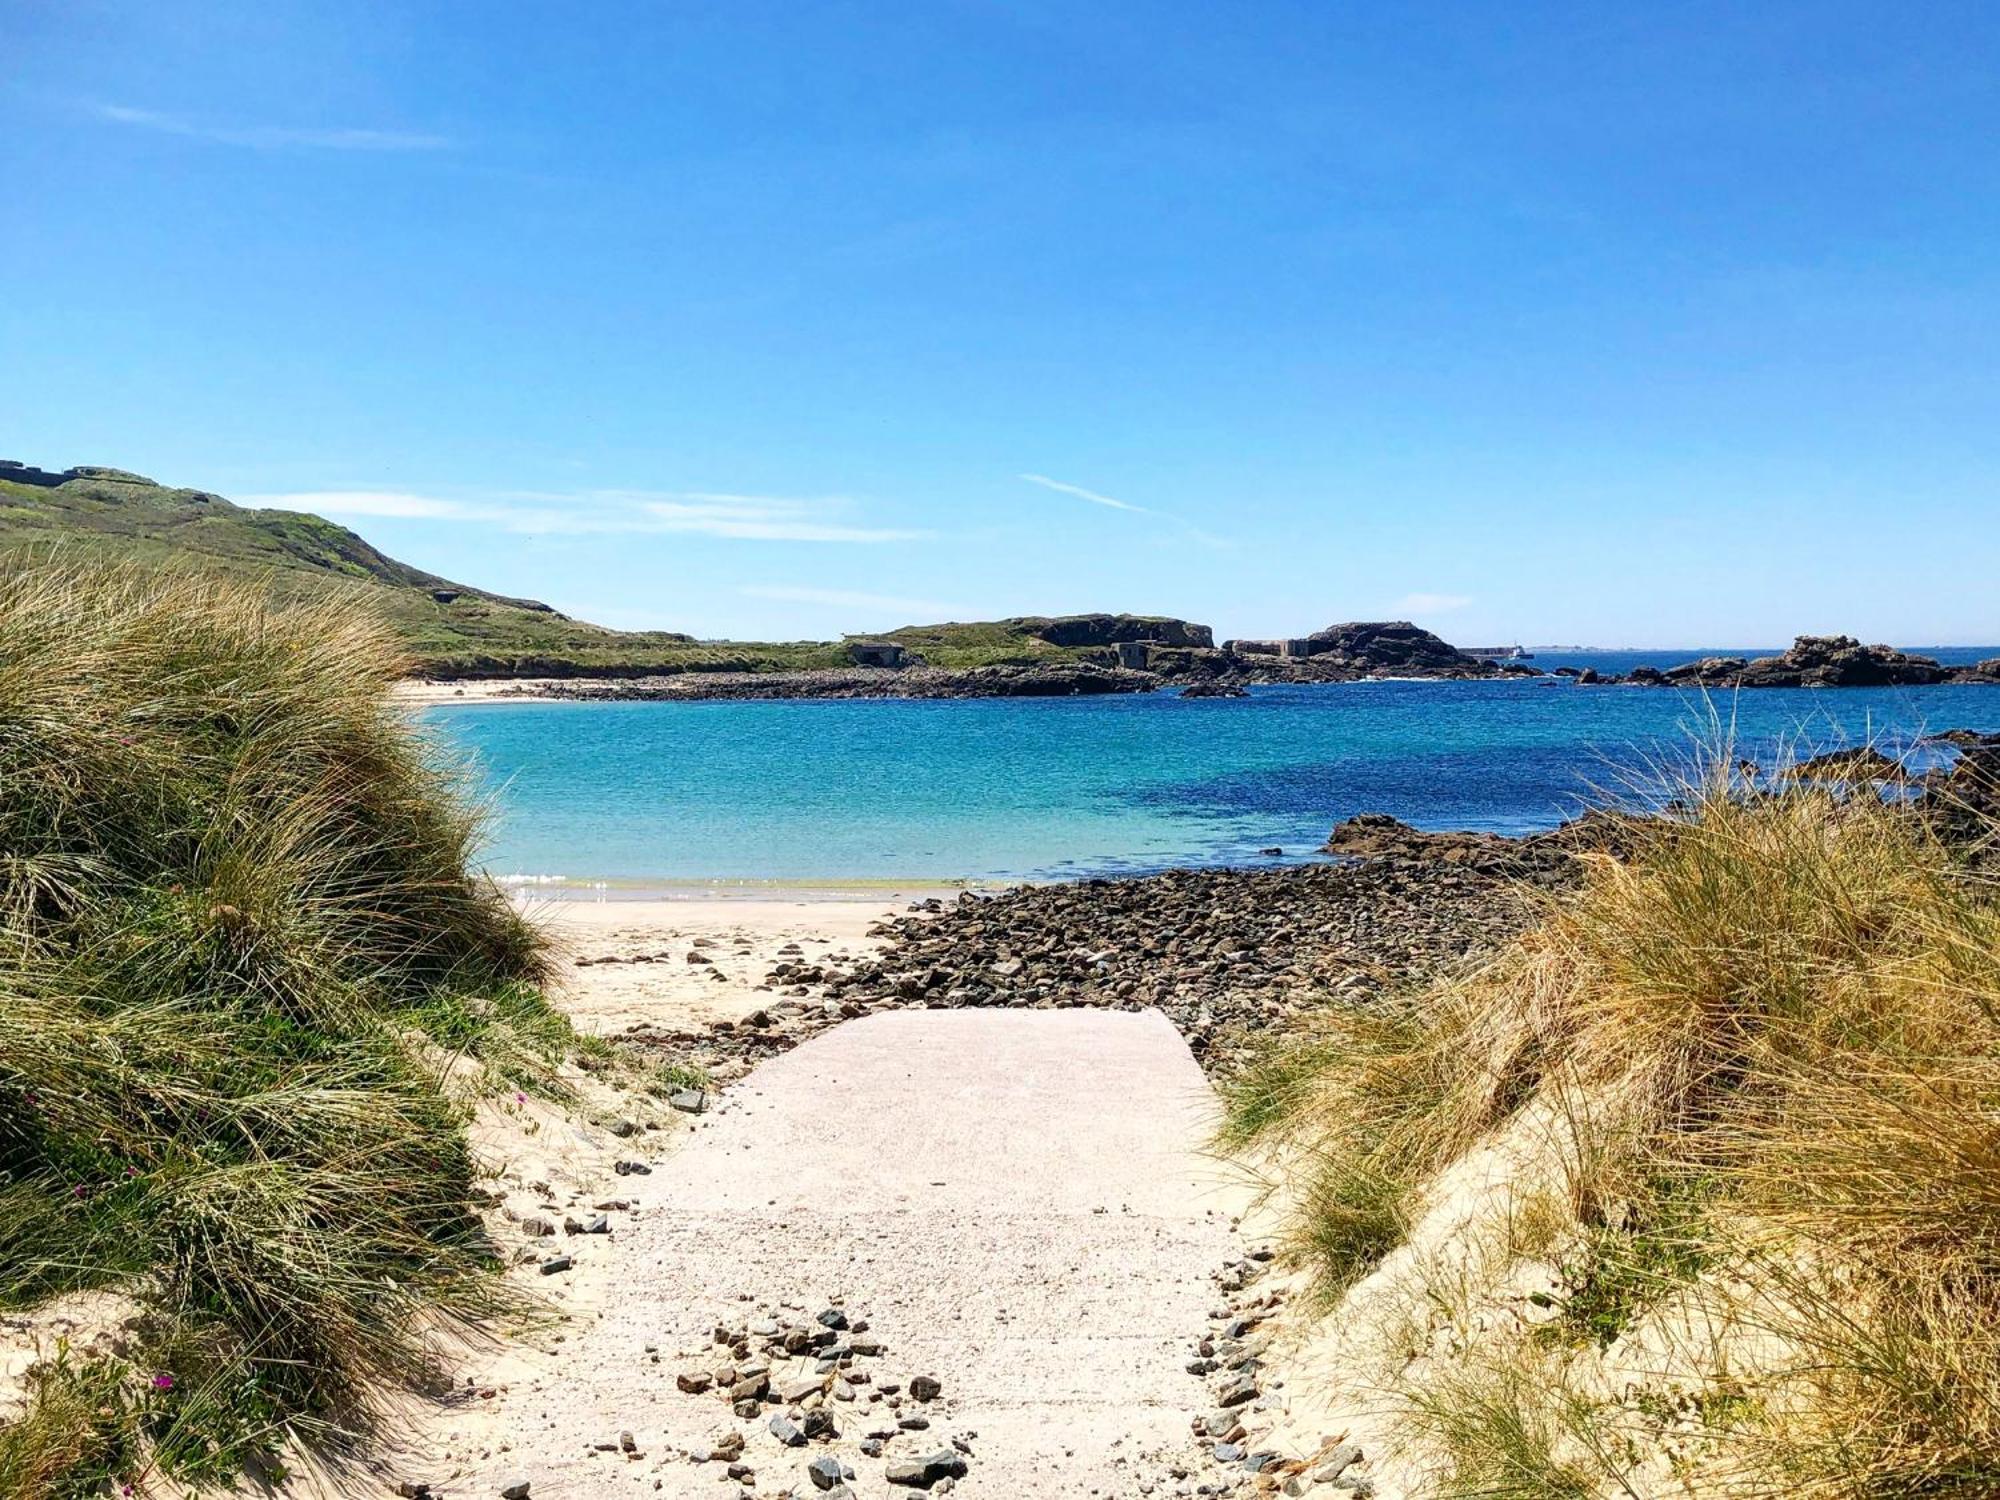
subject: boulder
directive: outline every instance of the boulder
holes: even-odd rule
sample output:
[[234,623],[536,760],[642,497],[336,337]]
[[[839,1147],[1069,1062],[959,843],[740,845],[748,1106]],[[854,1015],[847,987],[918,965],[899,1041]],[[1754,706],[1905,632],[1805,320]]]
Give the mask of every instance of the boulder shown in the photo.
[[1913,779],[1901,762],[1870,747],[1860,747],[1821,754],[1790,767],[1783,773],[1786,780],[1804,782],[1833,783],[1869,782],[1873,783],[1902,784]]

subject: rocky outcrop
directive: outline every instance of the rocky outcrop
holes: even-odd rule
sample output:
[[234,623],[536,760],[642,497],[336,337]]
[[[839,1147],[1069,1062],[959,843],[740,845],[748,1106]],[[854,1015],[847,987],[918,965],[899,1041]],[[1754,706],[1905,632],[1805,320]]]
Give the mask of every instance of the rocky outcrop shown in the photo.
[[1930,737],[1934,741],[1953,745],[1959,753],[1951,766],[1930,772],[1921,779],[1921,791],[1914,804],[1935,832],[1973,865],[1989,868],[2000,863],[2000,734],[1954,729]]
[[1407,621],[1351,622],[1329,626],[1308,636],[1281,640],[1232,640],[1224,646],[1257,681],[1334,682],[1384,676],[1443,678],[1484,678],[1509,675],[1540,676],[1538,669],[1517,663],[1497,663],[1462,652],[1438,636]]
[[1140,644],[1115,648],[1126,657],[1125,665],[1133,665],[1169,680],[1237,680],[1245,675],[1243,660],[1222,649]]
[[1901,762],[1871,747],[1860,747],[1830,752],[1813,757],[1789,767],[1782,774],[1786,781],[1831,784],[1860,784],[1871,783],[1897,785],[1909,782],[1912,778]]
[[53,488],[74,480],[85,479],[153,487],[157,487],[156,481],[128,471],[101,466],[78,466],[59,472],[43,470],[16,460],[0,460],[0,480],[41,487]]
[[1168,646],[1212,648],[1214,644],[1212,628],[1176,618],[1102,613],[1092,613],[1058,617],[1016,617],[999,622],[1004,627],[1062,648],[1106,647],[1126,643],[1150,642]]
[[1593,810],[1556,828],[1520,837],[1469,831],[1423,831],[1385,814],[1363,813],[1336,824],[1320,852],[1370,860],[1389,860],[1411,865],[1438,864],[1464,867],[1497,876],[1546,882],[1568,872],[1570,856],[1582,853],[1609,853],[1625,858],[1648,830],[1665,826],[1654,820],[1619,812]]
[[2000,683],[2000,657],[1965,667],[1946,666],[1929,657],[1899,651],[1886,645],[1864,645],[1852,636],[1799,636],[1783,654],[1753,659],[1728,656],[1706,657],[1663,670],[1647,667],[1636,668],[1622,679],[1611,675],[1600,680],[1644,685],[1715,688],[1924,686],[1946,683]]

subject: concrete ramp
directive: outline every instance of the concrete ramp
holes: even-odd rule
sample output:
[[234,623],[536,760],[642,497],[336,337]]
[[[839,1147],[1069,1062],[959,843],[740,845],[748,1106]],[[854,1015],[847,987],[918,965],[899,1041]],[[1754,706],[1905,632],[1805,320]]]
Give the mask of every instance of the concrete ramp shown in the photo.
[[[505,1398],[531,1420],[483,1475],[532,1476],[535,1500],[624,1492],[733,1499],[722,1463],[690,1463],[681,1451],[740,1430],[758,1495],[816,1494],[805,1465],[828,1452],[853,1467],[855,1496],[911,1495],[886,1483],[887,1463],[963,1442],[971,1451],[956,1495],[1049,1497],[1172,1492],[1167,1464],[1192,1452],[1188,1422],[1204,1391],[1183,1369],[1215,1296],[1208,1276],[1232,1251],[1232,1194],[1201,1152],[1215,1100],[1179,1034],[1158,1012],[953,1010],[884,1013],[842,1025],[767,1064],[732,1088],[679,1149],[627,1184],[641,1208],[597,1257],[610,1277],[582,1308],[559,1367]],[[783,1448],[759,1418],[739,1421],[717,1397],[678,1392],[677,1371],[728,1362],[707,1336],[718,1320],[741,1325],[788,1301],[809,1319],[835,1297],[868,1323],[884,1354],[862,1362],[877,1384],[935,1376],[944,1394],[929,1402],[829,1401],[842,1435],[833,1444]],[[857,1440],[911,1416],[930,1424],[891,1439],[882,1458],[862,1456]],[[631,1430],[643,1460],[588,1449]]]

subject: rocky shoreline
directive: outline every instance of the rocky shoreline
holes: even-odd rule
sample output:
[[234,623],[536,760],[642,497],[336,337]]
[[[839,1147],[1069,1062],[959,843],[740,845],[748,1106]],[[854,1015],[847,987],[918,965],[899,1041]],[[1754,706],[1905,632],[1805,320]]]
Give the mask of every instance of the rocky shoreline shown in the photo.
[[634,1022],[625,1039],[665,1051],[723,1083],[843,1020],[886,1010],[964,1007],[1162,1009],[1210,1072],[1226,1071],[1249,1055],[1260,1035],[1283,1030],[1328,993],[1364,998],[1424,983],[1474,962],[1537,920],[1537,891],[1558,891],[1576,876],[1568,847],[1553,834],[1519,842],[1480,836],[1429,836],[1404,828],[1402,839],[1347,862],[1283,868],[1176,870],[1150,876],[1013,887],[995,894],[925,899],[873,931],[884,942],[875,954],[851,960],[784,958],[763,980],[773,999],[747,1017],[696,1029]]
[[1338,625],[1296,641],[1225,641],[1221,646],[1183,643],[1206,638],[1200,627],[1158,631],[1174,639],[1074,646],[1068,659],[952,668],[929,665],[913,655],[899,665],[864,664],[808,670],[759,671],[686,669],[668,674],[551,677],[496,683],[485,697],[580,701],[686,701],[820,699],[945,699],[1090,696],[1175,690],[1189,698],[1241,698],[1250,685],[1348,683],[1389,678],[1447,681],[1478,681],[1555,677],[1582,686],[1625,686],[1711,689],[2000,685],[2000,657],[1958,667],[1845,636],[1800,636],[1784,654],[1760,658],[1712,656],[1664,669],[1642,666],[1620,674],[1562,665],[1550,674],[1525,662],[1473,657],[1404,621]]
[[928,667],[893,668],[861,667],[761,673],[694,673],[626,679],[569,679],[526,685],[501,695],[576,701],[677,701],[894,698],[901,699],[1080,696],[1153,691],[1162,683],[1154,673],[1068,662],[1019,667],[995,666],[956,670]]

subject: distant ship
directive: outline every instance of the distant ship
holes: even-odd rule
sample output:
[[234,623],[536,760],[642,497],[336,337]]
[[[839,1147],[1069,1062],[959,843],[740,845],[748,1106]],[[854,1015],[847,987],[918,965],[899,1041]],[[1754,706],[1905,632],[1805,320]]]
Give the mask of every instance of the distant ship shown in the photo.
[[1510,646],[1503,646],[1476,648],[1465,648],[1467,654],[1481,659],[1534,660],[1533,654],[1517,643]]

